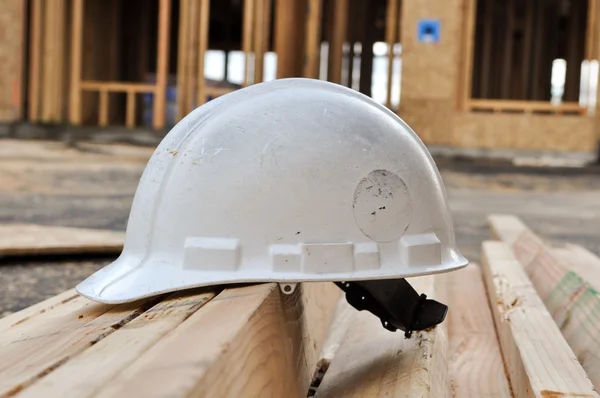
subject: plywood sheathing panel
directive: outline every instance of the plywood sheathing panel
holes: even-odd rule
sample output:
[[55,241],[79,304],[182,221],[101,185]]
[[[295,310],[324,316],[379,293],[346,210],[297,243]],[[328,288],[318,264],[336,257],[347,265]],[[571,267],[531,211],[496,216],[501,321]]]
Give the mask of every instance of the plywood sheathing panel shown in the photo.
[[464,112],[456,114],[452,122],[453,126],[452,142],[455,146],[470,148],[499,148],[545,150],[556,151],[576,151],[589,152],[593,151],[596,145],[596,138],[594,132],[594,122],[591,118],[576,116],[531,115],[521,114],[489,114]]
[[429,144],[444,145],[453,145],[453,122],[456,110],[453,102],[442,99],[416,99],[404,100],[403,97],[400,107],[399,114],[417,133],[424,142]]
[[24,15],[25,11],[24,0],[0,0],[0,118],[0,122],[10,122],[18,120],[21,116],[22,104],[21,98],[23,65],[24,37],[23,33],[25,20]]
[[[459,71],[459,57],[461,48],[462,20],[462,11],[461,2],[442,0],[422,0],[418,1],[406,1],[402,3],[402,56],[403,62],[402,69],[402,101],[416,99],[445,99],[453,101],[457,90]],[[441,27],[440,41],[436,43],[422,43],[418,41],[418,22],[422,19],[439,19]]]

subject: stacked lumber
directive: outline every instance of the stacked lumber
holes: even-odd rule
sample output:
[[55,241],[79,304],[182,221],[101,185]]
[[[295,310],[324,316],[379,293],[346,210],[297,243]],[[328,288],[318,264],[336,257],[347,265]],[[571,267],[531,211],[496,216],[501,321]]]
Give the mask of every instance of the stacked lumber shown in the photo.
[[410,339],[382,328],[380,321],[368,312],[353,310],[333,283],[303,283],[290,295],[283,294],[277,284],[269,283],[238,287],[202,288],[115,306],[94,303],[69,291],[0,320],[0,358],[11,358],[0,362],[0,397],[124,397],[128,396],[215,397],[437,397],[596,397],[599,377],[597,335],[597,270],[600,259],[585,249],[570,244],[560,250],[551,248],[516,217],[490,215],[490,225],[498,241],[482,243],[482,265],[472,264],[455,272],[409,279],[416,290],[450,306],[446,320],[434,328],[414,333]]

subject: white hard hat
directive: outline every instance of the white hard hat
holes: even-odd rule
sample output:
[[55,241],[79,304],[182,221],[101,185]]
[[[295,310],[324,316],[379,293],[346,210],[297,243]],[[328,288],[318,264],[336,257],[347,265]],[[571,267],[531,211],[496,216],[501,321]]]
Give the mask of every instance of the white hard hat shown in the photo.
[[335,84],[309,79],[283,79],[251,86],[220,97],[196,109],[177,124],[156,149],[142,176],[132,205],[123,252],[119,258],[78,285],[78,292],[91,299],[105,303],[123,303],[166,292],[209,285],[272,281],[291,284],[304,281],[336,281],[343,289],[353,281],[390,280],[455,270],[468,264],[455,245],[453,227],[447,206],[445,189],[433,160],[420,139],[397,115],[358,92]]

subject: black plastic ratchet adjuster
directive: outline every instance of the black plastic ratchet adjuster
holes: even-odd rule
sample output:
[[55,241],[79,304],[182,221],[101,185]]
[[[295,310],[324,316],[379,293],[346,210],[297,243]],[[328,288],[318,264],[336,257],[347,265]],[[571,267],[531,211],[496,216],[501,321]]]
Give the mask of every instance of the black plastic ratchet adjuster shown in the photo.
[[405,332],[405,337],[410,338],[413,331],[428,329],[444,321],[448,309],[446,305],[431,299],[427,299],[425,294],[419,295],[411,285],[404,279],[390,279],[386,280],[355,281],[349,282],[335,282],[346,294],[346,301],[359,311],[366,310],[379,317],[384,327],[389,330],[394,332],[399,329]]

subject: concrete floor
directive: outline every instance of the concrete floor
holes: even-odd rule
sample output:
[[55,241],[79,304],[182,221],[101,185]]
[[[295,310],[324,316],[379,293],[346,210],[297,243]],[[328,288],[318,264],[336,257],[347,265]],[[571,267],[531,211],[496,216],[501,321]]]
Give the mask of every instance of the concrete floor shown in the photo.
[[[153,149],[145,147],[121,145],[77,144],[72,148],[58,142],[0,140],[0,223],[23,222],[97,228],[124,229],[136,184]],[[487,213],[513,213],[521,216],[528,225],[555,244],[570,242],[580,244],[600,255],[600,173],[592,169],[552,171],[524,171],[505,165],[495,165],[487,163],[453,161],[442,158],[438,163],[449,194],[450,207],[454,218],[457,240],[463,254],[472,261],[479,262],[481,241],[490,238],[486,220]],[[0,316],[14,312],[67,289],[110,261],[112,258],[87,258],[43,259],[5,259],[0,262]]]

